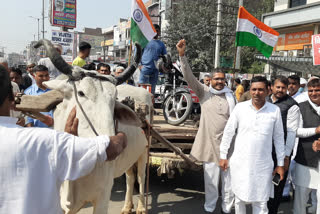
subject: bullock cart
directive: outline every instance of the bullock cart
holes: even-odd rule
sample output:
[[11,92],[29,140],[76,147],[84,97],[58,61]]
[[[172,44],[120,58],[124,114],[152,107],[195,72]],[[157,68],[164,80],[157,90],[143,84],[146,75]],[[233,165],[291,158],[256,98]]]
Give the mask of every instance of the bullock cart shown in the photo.
[[[197,129],[192,121],[188,120],[183,124],[179,126],[174,126],[167,124],[160,110],[156,109],[156,114],[153,119],[153,125],[144,124],[144,128],[150,127],[150,134],[152,137],[149,156],[150,165],[153,167],[157,167],[157,172],[159,176],[167,173],[168,178],[172,178],[177,172],[181,173],[186,169],[199,170],[202,166],[190,158],[189,154],[197,132]],[[45,117],[40,112],[50,111],[63,99],[56,95],[56,91],[46,92],[53,95],[51,99],[46,96],[47,99],[42,99],[41,96],[35,96],[21,95],[16,98],[17,108],[27,115],[44,121]],[[144,115],[140,108],[140,112],[136,111],[140,118],[143,120]]]
[[[201,169],[201,164],[196,162],[192,159],[189,156],[196,134],[198,129],[193,121],[188,120],[179,126],[174,126],[167,123],[164,118],[160,109],[156,109],[157,114],[154,116],[153,123],[153,130],[156,132],[151,132],[152,136],[152,141],[150,151],[150,165],[153,167],[157,167],[157,173],[159,176],[165,174],[170,178],[172,178],[178,173],[182,174],[184,170],[197,170]],[[166,142],[163,142],[165,138]]]

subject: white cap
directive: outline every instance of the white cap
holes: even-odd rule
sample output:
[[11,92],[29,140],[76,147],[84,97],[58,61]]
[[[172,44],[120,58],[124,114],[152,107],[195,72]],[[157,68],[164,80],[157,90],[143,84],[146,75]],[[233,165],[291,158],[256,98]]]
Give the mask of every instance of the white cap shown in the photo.
[[301,85],[305,84],[305,86],[308,82],[307,83],[306,79],[302,78],[300,78],[300,84],[303,84]]

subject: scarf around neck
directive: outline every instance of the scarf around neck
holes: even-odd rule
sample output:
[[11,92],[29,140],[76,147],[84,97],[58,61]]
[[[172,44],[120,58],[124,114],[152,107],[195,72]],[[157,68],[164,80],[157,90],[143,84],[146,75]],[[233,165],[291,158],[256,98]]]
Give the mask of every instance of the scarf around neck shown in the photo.
[[212,94],[217,95],[225,94],[227,101],[229,105],[229,110],[230,116],[236,104],[235,98],[234,98],[232,90],[225,86],[222,90],[219,91],[215,89],[210,85],[209,90]]

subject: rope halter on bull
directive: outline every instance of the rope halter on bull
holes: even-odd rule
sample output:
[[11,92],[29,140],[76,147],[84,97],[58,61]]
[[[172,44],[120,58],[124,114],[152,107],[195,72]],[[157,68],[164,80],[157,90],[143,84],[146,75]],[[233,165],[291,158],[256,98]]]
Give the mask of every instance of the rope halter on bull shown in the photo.
[[[50,59],[56,68],[62,73],[68,76],[69,81],[73,86],[75,97],[76,102],[84,116],[90,127],[96,136],[100,136],[99,135],[92,123],[88,117],[79,100],[78,95],[78,91],[75,82],[80,80],[85,77],[89,77],[98,79],[102,81],[108,81],[116,85],[119,85],[123,83],[132,76],[139,64],[140,63],[142,50],[140,45],[137,43],[135,43],[135,53],[134,57],[133,64],[128,67],[121,75],[116,77],[106,76],[101,76],[89,71],[83,70],[82,68],[83,72],[77,72],[77,74],[73,74],[73,67],[66,62],[64,60],[49,40],[44,39],[39,41],[34,47],[37,48],[44,46],[47,52],[47,55]],[[117,123],[115,119],[115,129],[117,134]]]

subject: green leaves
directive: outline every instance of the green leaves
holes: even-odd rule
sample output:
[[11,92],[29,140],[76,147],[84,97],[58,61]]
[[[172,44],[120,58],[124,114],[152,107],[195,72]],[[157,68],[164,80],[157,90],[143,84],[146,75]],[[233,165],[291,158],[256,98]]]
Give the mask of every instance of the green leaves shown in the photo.
[[[183,38],[187,40],[187,50],[186,54],[194,72],[208,72],[213,71],[214,63],[216,37],[217,15],[217,1],[211,0],[178,0],[179,4],[174,4],[172,10],[168,11],[169,19],[169,27],[162,33],[163,39],[166,43],[168,49],[171,53],[174,60],[178,59],[177,51],[175,46],[178,41]],[[223,0],[222,23],[221,48],[220,53],[221,57],[234,58],[235,48],[234,42],[235,40],[235,34],[237,19],[237,13],[238,1],[232,0]],[[244,1],[246,9],[256,17],[259,18],[264,13],[273,11],[273,0],[265,0],[261,1],[251,0]],[[255,63],[254,54],[257,52],[253,49],[247,48],[243,48],[241,55],[242,60],[241,67],[241,71],[244,73],[252,72],[258,70],[257,63]]]

